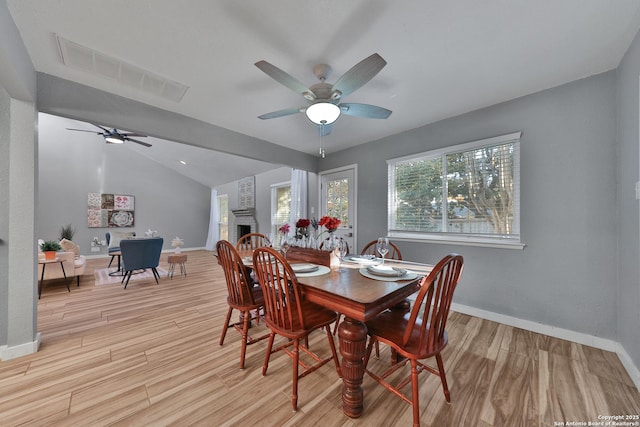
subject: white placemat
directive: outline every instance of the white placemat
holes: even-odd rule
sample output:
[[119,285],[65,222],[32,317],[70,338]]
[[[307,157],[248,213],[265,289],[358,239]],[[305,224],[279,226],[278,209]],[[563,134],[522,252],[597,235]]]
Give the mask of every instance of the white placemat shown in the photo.
[[392,277],[380,276],[372,274],[368,272],[367,268],[360,268],[359,270],[360,274],[368,278],[375,280],[390,282],[391,281],[410,280],[414,279],[418,276],[416,272],[408,271],[404,276],[396,277]]
[[344,261],[347,262],[363,265],[371,265],[380,264],[381,260],[377,259],[374,257],[368,257],[356,255],[348,255],[344,257]]
[[312,272],[304,273],[295,273],[296,277],[308,277],[324,275],[329,273],[330,272],[330,268],[325,266],[320,265],[318,266],[318,270]]

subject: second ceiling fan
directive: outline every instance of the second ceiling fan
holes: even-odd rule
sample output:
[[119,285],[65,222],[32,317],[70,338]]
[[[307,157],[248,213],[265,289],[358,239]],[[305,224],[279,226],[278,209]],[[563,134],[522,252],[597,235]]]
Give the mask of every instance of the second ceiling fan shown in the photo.
[[393,111],[381,107],[367,104],[341,102],[342,98],[350,94],[364,85],[382,70],[387,63],[379,54],[374,53],[354,66],[345,73],[333,84],[327,83],[326,80],[331,72],[331,67],[326,64],[319,64],[313,67],[313,72],[319,78],[320,82],[308,87],[289,74],[264,60],[254,63],[258,68],[278,82],[303,96],[311,104],[305,107],[291,108],[275,111],[257,117],[261,119],[270,119],[304,112],[308,118],[320,128],[321,135],[328,135],[331,131],[332,124],[342,114],[366,118],[387,119]]
[[111,130],[105,127],[98,125],[92,124],[103,131],[101,132],[81,129],[77,129],[67,128],[67,130],[76,131],[87,132],[92,133],[103,136],[106,143],[113,144],[121,144],[127,141],[133,142],[142,145],[146,147],[151,147],[152,145],[148,143],[131,138],[132,137],[147,137],[146,135],[130,132],[124,132],[114,128]]

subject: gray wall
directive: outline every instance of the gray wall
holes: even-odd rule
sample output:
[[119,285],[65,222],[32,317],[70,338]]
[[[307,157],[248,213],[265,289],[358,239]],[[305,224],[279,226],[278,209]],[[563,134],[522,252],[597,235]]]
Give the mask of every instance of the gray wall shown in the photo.
[[609,339],[617,339],[616,322],[616,143],[615,138],[616,74],[612,71],[376,141],[331,155],[320,165],[323,170],[358,162],[358,207],[359,243],[371,240],[386,231],[386,209],[387,159],[517,131],[523,131],[521,148],[521,233],[526,249],[518,250],[401,242],[399,246],[405,259],[434,262],[447,253],[455,251],[465,256],[465,271],[454,301],[472,307]]
[[[9,97],[5,90],[0,85],[0,240],[0,282],[0,325],[8,325],[8,293],[9,289],[8,284],[8,243],[7,241],[9,233],[9,151],[10,147],[9,140]],[[0,346],[7,344],[7,327],[0,327]]]
[[48,240],[58,239],[61,226],[71,223],[77,230],[74,240],[80,245],[81,253],[92,255],[107,254],[104,247],[101,252],[90,252],[90,242],[94,236],[104,239],[107,228],[87,228],[87,193],[92,192],[128,194],[135,196],[135,226],[119,231],[135,231],[139,236],[149,229],[156,230],[165,239],[164,246],[168,250],[173,237],[179,236],[185,241],[185,247],[204,247],[208,230],[210,203],[210,189],[154,162],[122,145],[105,144],[97,134],[69,131],[65,128],[81,128],[76,121],[46,114],[39,114],[39,192],[36,225],[36,237]]
[[618,123],[618,180],[617,184],[618,194],[618,269],[617,308],[619,340],[631,357],[636,367],[640,367],[640,334],[637,329],[640,324],[640,220],[639,202],[635,198],[635,184],[639,176],[639,94],[638,82],[640,74],[640,40],[637,34],[635,39],[618,68],[618,109],[617,113]]
[[[255,175],[256,199],[256,218],[258,225],[258,232],[265,233],[269,232],[271,217],[271,185],[291,180],[291,168],[287,167],[283,167],[271,171]],[[312,207],[314,208],[317,218],[318,206],[318,175],[309,171],[308,176],[308,217],[315,216],[310,213]],[[229,210],[236,209],[238,205],[237,195],[238,191],[238,180],[215,187],[219,195],[228,195]],[[233,214],[229,211],[229,231],[235,226]]]
[[4,2],[0,2],[0,153],[2,158],[0,172],[0,214],[3,218],[0,222],[1,243],[0,256],[0,360],[36,352],[39,340],[36,330],[36,252],[33,244],[35,216],[35,194],[37,194],[35,129],[36,119],[35,107],[36,79],[35,70]]

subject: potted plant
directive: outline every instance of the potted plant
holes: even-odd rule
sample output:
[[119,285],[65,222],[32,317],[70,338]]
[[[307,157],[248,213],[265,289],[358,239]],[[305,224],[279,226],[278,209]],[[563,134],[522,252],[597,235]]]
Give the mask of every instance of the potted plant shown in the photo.
[[76,231],[75,227],[74,229],[71,224],[67,224],[69,225],[63,226],[61,227],[60,232],[60,240],[66,239],[67,240],[72,241]]
[[58,251],[62,249],[59,243],[55,241],[44,241],[40,246],[41,251],[44,253],[45,257],[46,260],[50,260],[55,259],[56,253]]

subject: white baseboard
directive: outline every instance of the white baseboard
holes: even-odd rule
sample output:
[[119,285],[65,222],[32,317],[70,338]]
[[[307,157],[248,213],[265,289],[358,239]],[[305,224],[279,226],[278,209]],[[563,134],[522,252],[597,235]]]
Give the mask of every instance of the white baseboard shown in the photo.
[[35,353],[38,351],[40,345],[41,339],[40,333],[36,333],[36,338],[33,342],[29,342],[15,346],[10,347],[6,345],[0,347],[0,361],[5,361],[13,359]]
[[617,354],[630,377],[639,391],[640,389],[640,371],[624,348],[619,342],[574,331],[543,324],[536,322],[505,315],[480,309],[459,304],[452,303],[451,310],[461,313],[493,321],[515,327],[546,335],[613,352]]
[[619,350],[615,352],[617,353],[619,357],[621,362],[627,371],[635,385],[638,390],[640,390],[640,371],[633,361],[630,356],[621,344],[619,344]]

